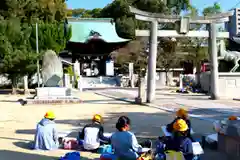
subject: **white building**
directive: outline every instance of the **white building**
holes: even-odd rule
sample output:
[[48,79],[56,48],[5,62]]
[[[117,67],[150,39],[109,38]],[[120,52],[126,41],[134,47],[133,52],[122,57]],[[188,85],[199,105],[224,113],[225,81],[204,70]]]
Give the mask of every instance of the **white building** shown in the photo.
[[233,16],[230,17],[230,19],[229,24],[228,22],[226,26],[225,26],[226,28],[229,32],[232,38],[232,36],[235,36],[240,35],[240,8],[237,8],[233,9],[233,11],[234,12]]

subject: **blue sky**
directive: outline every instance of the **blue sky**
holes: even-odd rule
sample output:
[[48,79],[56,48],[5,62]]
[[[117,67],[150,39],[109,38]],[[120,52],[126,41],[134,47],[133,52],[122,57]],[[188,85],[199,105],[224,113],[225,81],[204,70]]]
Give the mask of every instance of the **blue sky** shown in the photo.
[[[102,8],[113,1],[114,0],[68,0],[67,5],[68,3],[68,8],[73,8],[71,9],[78,8],[92,9],[95,8]],[[233,7],[239,2],[240,2],[239,0],[191,0],[193,5],[200,9],[201,10],[207,6],[211,5],[215,2],[216,2],[220,3],[223,10],[228,10]],[[240,7],[240,4],[237,6]]]

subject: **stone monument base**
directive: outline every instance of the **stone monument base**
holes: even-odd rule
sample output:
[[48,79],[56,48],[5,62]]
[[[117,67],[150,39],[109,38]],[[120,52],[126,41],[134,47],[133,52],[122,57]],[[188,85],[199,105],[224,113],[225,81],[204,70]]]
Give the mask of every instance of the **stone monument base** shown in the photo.
[[59,104],[72,103],[76,104],[77,103],[82,103],[82,99],[81,101],[76,95],[75,97],[72,93],[72,91],[70,88],[62,87],[44,87],[40,88],[36,88],[36,94],[33,98],[25,100],[23,100],[20,102],[22,105],[31,104]]
[[36,94],[35,99],[41,99],[42,97],[46,98],[47,97],[65,97],[72,96],[72,93],[70,88],[62,87],[43,87],[41,88],[36,88]]

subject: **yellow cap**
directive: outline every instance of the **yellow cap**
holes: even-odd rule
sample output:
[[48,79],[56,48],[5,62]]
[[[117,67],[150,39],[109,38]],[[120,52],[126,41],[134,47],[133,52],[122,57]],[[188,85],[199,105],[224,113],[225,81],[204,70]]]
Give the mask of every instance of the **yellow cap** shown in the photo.
[[55,119],[56,118],[54,112],[53,111],[50,111],[46,112],[46,113],[44,117],[48,119]]
[[227,119],[230,120],[236,120],[239,119],[235,116],[231,116]]
[[178,131],[182,132],[187,131],[188,127],[188,126],[185,120],[182,119],[178,119],[173,125],[173,127],[175,131]]
[[94,115],[92,120],[100,123],[102,122],[102,116],[98,114],[96,114]]
[[176,112],[176,116],[182,118],[186,118],[188,115],[188,111],[182,108],[181,108]]

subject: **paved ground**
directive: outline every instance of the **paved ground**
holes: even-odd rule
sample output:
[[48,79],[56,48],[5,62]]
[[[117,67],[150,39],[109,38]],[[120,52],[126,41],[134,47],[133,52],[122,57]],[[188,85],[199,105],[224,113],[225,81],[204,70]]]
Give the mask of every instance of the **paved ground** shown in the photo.
[[[229,100],[216,100],[218,101],[209,100],[208,96],[199,94],[182,94],[174,93],[169,90],[163,89],[159,89],[156,93],[156,100],[153,104],[148,104],[153,107],[160,108],[169,111],[174,111],[180,107],[182,107],[187,108],[190,112],[192,117],[197,117],[208,121],[212,121],[221,119],[226,118],[230,115],[233,115],[240,116],[240,103],[239,101]],[[137,91],[135,90],[115,89],[109,89],[107,90],[97,91],[98,93],[110,96],[111,97],[117,97],[121,99],[130,101],[134,101],[134,99],[137,95]]]
[[[74,130],[69,136],[72,137],[76,137],[77,133],[86,123],[90,122],[93,114],[97,113],[104,116],[104,126],[106,132],[115,132],[115,124],[119,116],[124,115],[129,116],[132,121],[131,129],[139,138],[154,137],[161,135],[160,126],[169,123],[174,118],[174,114],[165,111],[154,107],[134,105],[95,94],[91,92],[85,92],[79,95],[84,101],[84,104],[52,105],[31,105],[21,106],[16,100],[23,97],[22,96],[0,95],[0,108],[1,112],[0,121],[0,159],[7,160],[15,160],[13,159],[22,160],[28,159],[41,160],[49,160],[56,159],[69,151],[60,150],[48,152],[42,152],[29,150],[28,145],[34,138],[35,127],[37,122],[41,119],[46,111],[50,109],[55,111],[57,117],[56,121],[58,130]],[[195,118],[191,118],[193,125],[193,130],[199,134],[201,134],[213,132],[212,127],[212,123]],[[221,154],[213,151],[205,150],[206,154],[204,155],[203,160],[208,160],[212,158],[215,158],[219,160],[228,160]],[[98,155],[85,152],[81,152],[82,157],[86,159],[94,159],[100,156]]]

